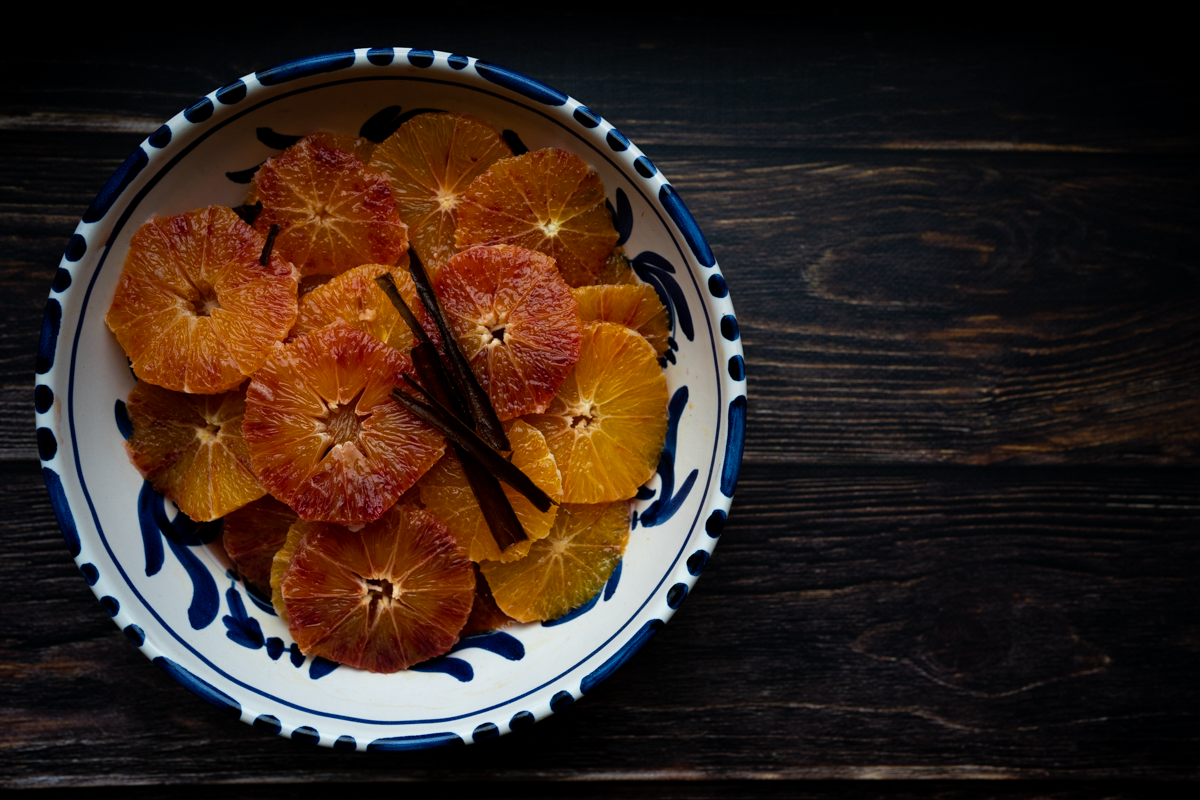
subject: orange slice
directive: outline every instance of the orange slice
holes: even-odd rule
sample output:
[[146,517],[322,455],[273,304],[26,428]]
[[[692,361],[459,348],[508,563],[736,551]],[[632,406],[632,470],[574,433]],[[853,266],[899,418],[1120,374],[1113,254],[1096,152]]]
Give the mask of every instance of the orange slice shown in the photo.
[[626,503],[618,502],[605,505],[564,505],[549,536],[535,543],[525,559],[510,563],[487,561],[480,566],[499,608],[506,614],[521,622],[552,620],[583,604],[601,590],[622,558],[629,534],[629,512]]
[[256,474],[273,495],[290,505],[302,519],[355,524],[378,519],[442,454],[446,445],[441,435],[388,397],[401,374],[412,369],[409,357],[341,321],[276,348],[248,386],[244,433]]
[[284,542],[275,553],[270,568],[270,584],[272,605],[278,616],[286,623],[287,615],[282,593],[282,582],[295,551],[303,537],[311,530],[321,523],[309,522],[302,520],[297,520],[289,528],[286,533]]
[[613,285],[640,284],[640,281],[632,267],[622,247],[616,247],[605,261],[597,277],[596,283],[600,285]]
[[487,583],[476,564],[475,568],[476,578],[476,589],[474,603],[468,620],[461,632],[462,637],[504,629],[512,625],[515,621],[501,610],[497,604]]
[[579,356],[580,326],[576,303],[550,258],[537,252],[508,245],[477,247],[455,255],[432,281],[462,351],[501,420],[544,410]]
[[263,496],[267,492],[255,476],[242,432],[242,423],[246,408],[245,394],[239,391],[218,395],[190,395],[174,392],[139,381],[128,396],[127,409],[134,432],[126,443],[126,449],[134,465],[156,489],[174,502],[181,511],[194,521],[205,522],[217,519]]
[[653,287],[645,284],[584,287],[571,290],[579,305],[580,317],[583,322],[611,322],[627,327],[643,336],[651,345],[660,358],[667,350],[670,331],[666,309]]
[[154,217],[133,233],[125,265],[111,306],[105,320],[130,359],[135,373],[143,380],[174,391],[215,394],[235,389],[260,366],[270,345],[283,339],[295,319],[297,275],[290,264],[273,252],[266,267],[259,263],[266,240],[246,224],[228,207],[214,206],[170,217]]
[[584,328],[580,359],[544,414],[526,416],[525,420],[542,431],[563,477],[563,500],[574,503],[599,503],[630,498],[653,475],[664,443],[667,425],[667,385],[653,348],[638,334],[622,326],[603,322],[587,324]]
[[[546,512],[540,512],[528,499],[505,484],[501,486],[528,538],[511,546],[501,554],[456,454],[449,449],[442,458],[417,484],[424,506],[442,520],[474,561],[491,560],[513,561],[525,556],[534,540],[544,538],[549,532],[558,509],[554,505]],[[510,460],[540,488],[554,499],[561,496],[561,480],[558,469],[542,434],[526,423],[518,420],[504,426],[513,449]]]
[[408,352],[413,344],[412,332],[375,281],[376,277],[388,272],[393,276],[402,297],[435,342],[441,342],[418,297],[407,268],[408,260],[406,253],[398,267],[393,268],[378,264],[365,264],[345,272],[300,298],[297,319],[292,331],[293,336],[311,333],[339,320],[366,333],[400,351]]
[[264,207],[255,220],[255,228],[265,235],[273,224],[282,227],[274,245],[280,254],[294,263],[302,274],[337,274],[364,263],[395,264],[406,251],[408,243],[407,230],[399,218],[386,177],[366,167],[361,160],[339,149],[327,147],[306,138],[263,164],[255,174],[253,191]]
[[377,148],[370,162],[370,166],[388,176],[401,219],[407,224],[412,245],[432,277],[457,250],[455,244],[458,205],[462,195],[472,182],[498,160],[512,155],[511,150],[494,128],[466,114],[428,113],[419,115],[408,121]]
[[619,239],[606,206],[603,184],[598,174],[572,153],[555,149],[543,149],[500,161],[474,181],[463,196],[459,209],[456,243],[460,249],[478,245],[511,244],[537,250],[553,257],[568,284],[575,286],[594,284],[598,274]]
[[223,521],[222,543],[227,554],[237,567],[242,578],[263,592],[269,592],[271,585],[271,571],[273,559],[286,540],[289,528],[297,521],[297,515],[285,504],[268,495],[226,515]]
[[375,672],[394,672],[446,652],[456,641],[470,613],[475,593],[475,576],[472,564],[444,526],[431,513],[398,504],[380,519],[356,532],[329,524],[318,525],[300,540],[281,585],[290,632],[302,652]]

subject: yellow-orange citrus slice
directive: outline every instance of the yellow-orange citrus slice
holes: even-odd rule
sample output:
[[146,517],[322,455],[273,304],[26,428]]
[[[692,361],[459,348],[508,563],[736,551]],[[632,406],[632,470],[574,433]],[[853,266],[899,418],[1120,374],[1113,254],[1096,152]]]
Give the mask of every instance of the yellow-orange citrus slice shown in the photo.
[[544,149],[499,161],[473,182],[463,196],[459,209],[456,243],[460,249],[478,245],[511,244],[537,250],[553,257],[568,284],[575,286],[594,284],[599,272],[615,246],[618,237],[605,203],[604,188],[600,177],[577,156],[558,149]]
[[227,554],[236,566],[241,577],[261,591],[269,593],[271,586],[271,569],[273,560],[280,547],[285,543],[289,528],[297,521],[297,515],[285,504],[270,496],[266,495],[226,515],[223,521],[222,543]]
[[644,284],[619,285],[582,287],[572,290],[579,307],[582,322],[609,322],[622,325],[642,335],[651,345],[659,358],[667,351],[670,329],[666,310],[654,287]]
[[134,432],[126,443],[126,449],[134,465],[157,490],[173,501],[180,510],[194,521],[205,522],[217,519],[263,496],[267,492],[255,476],[242,432],[243,415],[246,409],[245,393],[240,391],[216,395],[190,395],[174,392],[139,381],[128,396],[127,409]]
[[293,262],[304,275],[315,273],[336,274],[364,263],[395,264],[406,251],[408,243],[406,226],[400,221],[386,176],[366,167],[361,160],[341,150],[324,146],[306,138],[264,163],[254,175],[254,194],[264,204],[255,221],[255,228],[265,235],[273,224],[282,227],[274,245],[281,255]]
[[266,267],[259,263],[266,240],[227,207],[214,206],[170,217],[155,217],[135,231],[114,298],[105,320],[130,359],[135,373],[140,379],[176,391],[214,395],[237,387],[260,366],[270,345],[283,339],[295,319],[297,275],[290,264],[273,252]]
[[339,320],[370,335],[396,349],[407,353],[413,345],[413,333],[375,281],[378,276],[389,272],[397,284],[400,294],[432,340],[440,344],[436,329],[419,300],[407,267],[407,253],[396,268],[375,264],[365,264],[345,272],[300,298],[299,309],[292,336],[311,333]]
[[640,284],[640,281],[633,269],[622,247],[616,247],[605,261],[597,277],[596,284],[601,285],[613,285]]
[[272,605],[278,616],[286,623],[287,615],[282,593],[282,582],[295,551],[304,536],[320,523],[298,520],[289,527],[286,533],[284,542],[276,552],[272,560],[270,571],[270,584]]
[[476,564],[475,568],[476,576],[476,587],[474,603],[468,620],[461,632],[462,637],[504,629],[512,625],[515,621],[501,610],[495,600],[487,583]]
[[257,476],[274,496],[290,505],[302,519],[355,524],[377,519],[440,457],[446,446],[443,437],[388,396],[403,372],[412,370],[409,357],[341,321],[277,347],[250,383],[243,429]]
[[664,443],[667,425],[667,385],[653,348],[638,334],[620,325],[602,322],[585,324],[579,362],[564,382],[545,413],[524,417],[544,434],[563,477],[563,500],[574,503],[599,503],[630,498],[653,475]]
[[575,300],[554,265],[553,259],[537,252],[509,245],[473,248],[453,256],[432,282],[459,346],[501,420],[544,410],[579,356],[580,324]]
[[623,555],[629,534],[629,514],[626,502],[618,502],[604,505],[564,505],[549,536],[533,544],[528,556],[520,561],[505,563],[486,560],[480,566],[499,608],[506,614],[521,622],[543,621],[555,619],[584,603],[601,590]]
[[471,562],[442,524],[432,515],[420,509],[396,505],[385,516],[357,531],[322,523],[304,536],[294,554],[281,585],[290,632],[302,652],[375,672],[395,672],[446,652],[454,644],[470,613],[475,593],[475,574]]
[[447,113],[429,113],[419,115],[408,121],[376,149],[369,165],[389,177],[401,219],[407,224],[412,245],[432,277],[456,251],[455,232],[460,198],[472,181],[498,160],[512,155],[511,150],[494,128],[468,115]]
[[[548,535],[558,509],[552,505],[547,512],[540,512],[529,500],[506,484],[501,486],[528,538],[511,546],[501,554],[456,454],[449,448],[445,455],[418,483],[423,505],[445,523],[474,561],[491,560],[516,560],[526,555],[532,542]],[[538,430],[518,419],[504,426],[512,447],[511,462],[552,498],[560,498],[562,486],[559,472],[543,436]]]

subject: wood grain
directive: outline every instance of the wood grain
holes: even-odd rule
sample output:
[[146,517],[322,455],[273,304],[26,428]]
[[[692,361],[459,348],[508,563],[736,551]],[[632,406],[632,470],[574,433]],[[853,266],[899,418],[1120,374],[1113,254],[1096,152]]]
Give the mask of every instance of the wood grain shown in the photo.
[[1197,473],[1094,470],[822,470],[749,464],[744,470],[735,512],[701,581],[674,619],[618,676],[571,709],[523,733],[471,749],[467,763],[456,750],[350,760],[330,750],[302,750],[234,722],[185,692],[143,659],[108,619],[66,557],[38,481],[14,473],[0,497],[17,512],[0,535],[0,578],[9,589],[0,602],[2,749],[7,755],[6,780],[20,786],[52,769],[62,785],[194,781],[209,764],[221,763],[222,780],[289,781],[299,758],[312,780],[431,780],[451,766],[461,778],[589,778],[1012,777],[1194,776],[1200,751],[1195,733],[1200,700],[1192,666],[1200,646],[1198,587],[1200,488]]

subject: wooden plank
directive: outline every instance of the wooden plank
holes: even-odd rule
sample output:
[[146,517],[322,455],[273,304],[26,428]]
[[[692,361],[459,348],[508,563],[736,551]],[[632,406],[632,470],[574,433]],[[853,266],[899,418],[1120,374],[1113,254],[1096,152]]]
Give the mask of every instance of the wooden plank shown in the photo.
[[1197,777],[1200,698],[1193,671],[1200,640],[1200,482],[1196,470],[813,469],[753,463],[744,469],[733,514],[701,582],[668,626],[615,677],[570,709],[520,734],[477,747],[355,759],[278,740],[230,720],[181,689],[141,657],[108,620],[63,550],[37,473],[9,467],[0,499],[12,511],[0,535],[0,666],[0,780],[13,786],[236,781],[290,782],[302,767],[305,781],[402,781],[439,779],[448,768],[460,779],[590,778],[628,780],[1013,777],[1036,778]]
[[[968,464],[1013,463],[1197,465],[1200,461],[1200,213],[1193,199],[1200,174],[1193,161],[1156,157],[1012,156],[985,154],[856,156],[758,152],[741,156],[677,157],[660,162],[706,231],[727,277],[745,345],[750,402],[746,460],[823,464],[917,463]],[[63,156],[74,137],[62,135],[29,149],[30,135],[0,132],[0,143],[28,149],[29,157],[7,168],[7,176],[29,203],[0,205],[0,241],[6,242],[5,278],[9,309],[0,328],[0,459],[33,459],[31,385],[33,357],[48,287],[77,213],[129,142],[111,134],[86,155]],[[43,192],[37,176],[49,173],[67,190],[53,197]]]
[[203,95],[247,73],[318,52],[367,46],[381,38],[403,46],[438,46],[485,59],[534,76],[574,96],[610,120],[657,159],[656,147],[681,143],[725,146],[1048,151],[1195,152],[1197,101],[1186,80],[1188,44],[1184,30],[1157,25],[1152,32],[1154,47],[1129,46],[1140,34],[1129,20],[1097,37],[1090,27],[998,29],[898,26],[875,20],[874,28],[804,28],[779,15],[690,11],[685,15],[664,15],[641,9],[636,22],[617,16],[568,11],[508,25],[489,20],[446,19],[439,8],[392,28],[365,21],[333,28],[316,43],[302,23],[276,19],[270,36],[257,26],[227,26],[219,40],[170,36],[142,38],[136,47],[96,47],[94,42],[127,38],[123,20],[103,18],[74,26],[56,26],[56,47],[44,48],[38,39],[14,43],[23,78],[0,97],[0,127],[34,130],[137,131],[144,136]]

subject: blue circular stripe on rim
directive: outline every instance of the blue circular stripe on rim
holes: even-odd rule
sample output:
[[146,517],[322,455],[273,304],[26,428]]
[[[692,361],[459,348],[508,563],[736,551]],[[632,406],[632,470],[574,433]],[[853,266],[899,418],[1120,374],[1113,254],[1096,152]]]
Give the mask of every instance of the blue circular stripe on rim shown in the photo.
[[728,366],[728,371],[731,378],[736,381],[743,381],[745,378],[745,370],[743,357],[739,355],[734,355],[729,359]]
[[517,72],[485,62],[477,60],[475,64],[476,72],[488,81],[540,103],[552,106],[563,106],[567,101],[569,96],[541,82]]
[[688,558],[687,563],[688,572],[694,577],[699,576],[708,562],[709,554],[707,550],[697,550],[693,555]]
[[734,315],[726,315],[721,319],[720,327],[723,337],[729,341],[737,341],[740,337],[740,333],[738,324]]
[[206,121],[211,117],[214,110],[214,105],[209,98],[204,97],[183,112],[186,119],[194,124],[196,124]]
[[254,74],[256,78],[263,86],[274,86],[287,82],[315,75],[343,70],[353,65],[355,60],[355,53],[351,51],[342,51],[294,60]]
[[578,106],[573,113],[575,120],[588,129],[598,127],[601,121],[600,117],[586,107]]
[[261,714],[252,723],[253,727],[260,729],[273,734],[279,734],[282,729],[281,721],[275,716],[268,714]]
[[395,53],[393,48],[373,48],[368,50],[367,54],[367,58],[370,63],[376,66],[385,66],[389,65],[394,61]]
[[536,718],[531,712],[522,710],[516,713],[511,719],[509,725],[510,730],[514,731],[530,727],[536,722]]
[[40,384],[35,387],[35,411],[38,413],[46,413],[53,407],[54,395],[49,386]]
[[418,750],[453,745],[461,745],[465,743],[458,735],[448,732],[409,736],[389,737],[376,739],[367,746],[367,751],[375,751],[392,752]]
[[413,49],[408,52],[407,59],[413,66],[420,68],[427,68],[433,65],[434,61],[434,54],[432,50],[422,49]]
[[570,692],[564,690],[556,693],[550,700],[550,707],[553,712],[558,712],[570,705],[576,700]]
[[318,745],[320,741],[320,734],[316,729],[310,726],[302,726],[293,730],[290,737],[292,740],[311,745]]
[[[85,212],[82,218],[83,222],[88,223],[96,222],[103,218],[116,200],[148,164],[149,160],[145,152],[138,146],[114,173],[109,179]],[[211,102],[204,100],[209,103],[211,110]]]
[[129,624],[122,630],[127,638],[136,646],[140,648],[144,643],[145,639],[145,634],[141,627],[135,624]]
[[88,563],[84,563],[79,569],[89,586],[94,586],[99,579],[99,573],[94,564]]
[[35,365],[36,374],[46,374],[53,367],[56,353],[57,341],[61,329],[62,307],[58,300],[52,298],[48,300],[41,331]]
[[630,146],[630,142],[618,129],[614,128],[607,133],[606,142],[613,151],[618,152],[623,152]]
[[[78,262],[86,252],[87,246],[86,239],[81,235],[75,232],[72,236],[64,253],[64,259],[70,262]],[[61,290],[56,285],[54,290],[62,292],[66,287],[65,285]],[[70,285],[68,280],[67,286]]]
[[149,136],[147,140],[150,145],[158,149],[164,148],[171,142],[172,136],[171,127],[167,124],[162,124],[154,133]]
[[651,161],[645,156],[639,156],[634,163],[635,170],[644,178],[650,178],[657,174],[657,169]]
[[72,557],[77,557],[81,551],[81,542],[71,509],[65,495],[60,476],[53,470],[47,467],[43,467],[43,476],[58,523]]
[[221,88],[215,94],[218,101],[225,105],[232,105],[237,103],[244,99],[247,95],[247,87],[244,81],[240,79]]
[[342,735],[333,743],[333,749],[338,750],[357,750],[357,743],[354,737],[349,735]]
[[695,258],[702,266],[710,268],[714,266],[716,262],[715,257],[700,228],[676,191],[670,184],[664,184],[659,191],[659,198],[671,218],[684,235]]
[[[288,706],[304,711],[322,716],[355,720],[369,724],[415,724],[433,722],[439,720],[369,720],[320,712],[291,703],[233,678],[218,668],[193,648],[167,625],[153,608],[146,603],[147,610],[162,624],[165,630],[201,661],[231,682]],[[142,190],[134,201],[127,207],[117,225],[118,230],[128,219],[136,206],[154,184],[169,170],[172,165],[216,130],[253,109],[247,109],[231,118],[223,121],[200,136],[198,140],[192,143],[152,179],[149,186]],[[628,620],[616,632],[580,661],[561,674],[521,695],[523,697],[538,691],[553,682],[561,678],[592,657],[615,638],[620,635],[637,616],[649,601],[649,596]],[[76,470],[85,498],[91,509],[93,519],[97,525],[102,543],[111,556],[115,557],[99,522],[95,508],[87,488],[78,453],[76,451],[75,458]],[[327,87],[341,83],[369,80],[371,78],[350,78],[341,80],[323,83],[318,86],[306,87],[289,93],[280,97],[269,98],[259,103],[255,108],[301,92]],[[71,434],[73,441],[75,434],[75,421],[73,411],[73,405],[70,401],[74,391],[74,359],[73,357],[67,394]],[[100,256],[96,271],[88,285],[84,301],[84,307],[86,312],[87,301],[99,273],[103,266],[107,253],[107,246],[103,255]],[[116,562],[119,571],[132,592],[145,604],[145,600],[124,570],[120,563]],[[459,86],[460,89],[488,94],[519,106],[524,105],[509,98],[499,96],[475,86]],[[716,356],[715,343],[712,339],[712,321],[709,317],[710,309],[705,307],[705,318],[710,334],[710,345],[713,349],[713,356]],[[540,115],[554,124],[565,128],[562,122],[527,106],[522,106],[528,110]],[[708,488],[712,479],[711,464],[710,465],[710,474],[705,480],[703,496],[707,497]],[[666,571],[668,575],[682,556],[682,548]],[[82,324],[76,329],[75,346],[72,351],[73,355],[77,351]],[[716,444],[720,437],[720,426],[718,421],[714,438],[714,460]],[[490,709],[478,709],[454,719],[486,712]],[[696,276],[688,271],[692,284],[696,285]],[[651,209],[661,220],[662,214],[651,205]],[[716,388],[719,399],[722,390],[719,383]],[[657,625],[655,629],[662,624],[661,620],[654,620]],[[643,199],[649,202],[640,189],[634,189],[643,194]],[[698,519],[703,508],[697,510]],[[658,584],[667,578],[665,574]],[[641,630],[638,635],[644,634],[646,630]],[[615,163],[613,168],[621,169]],[[695,519],[692,524],[692,531],[695,526]],[[80,314],[81,324],[84,316]],[[602,153],[597,153],[600,157],[604,157]],[[584,143],[594,148],[590,143]],[[680,257],[684,256],[681,250]]]
[[100,602],[110,616],[114,617],[120,612],[120,605],[118,600],[111,596],[105,596],[101,597]]
[[59,267],[56,272],[54,280],[52,284],[52,291],[60,293],[69,288],[73,278],[68,270]]
[[469,58],[465,56],[455,54],[451,54],[447,60],[449,66],[455,70],[463,70],[469,63]]
[[44,427],[38,427],[36,433],[37,444],[39,456],[42,461],[51,461],[57,453],[57,441],[51,429]]
[[677,609],[682,602],[686,597],[688,590],[687,586],[682,583],[677,583],[667,592],[667,603],[670,608]]

